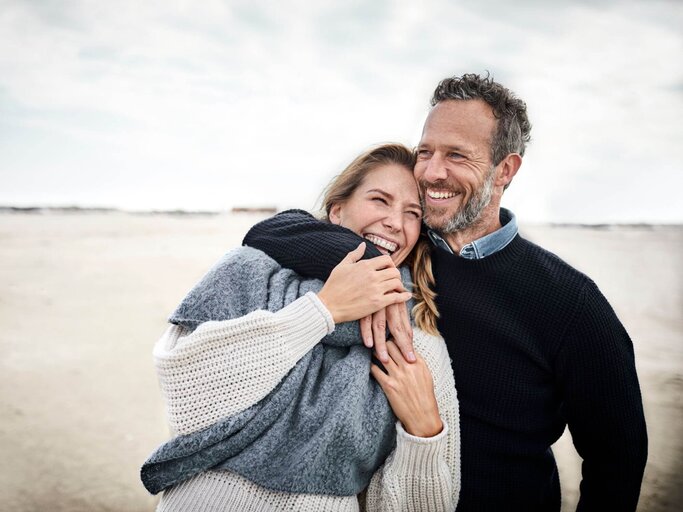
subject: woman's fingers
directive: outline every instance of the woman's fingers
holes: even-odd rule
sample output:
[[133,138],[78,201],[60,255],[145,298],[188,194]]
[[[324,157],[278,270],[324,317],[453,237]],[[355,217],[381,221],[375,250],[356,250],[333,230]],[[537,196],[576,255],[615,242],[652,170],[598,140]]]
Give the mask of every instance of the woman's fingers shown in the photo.
[[397,269],[393,261],[390,256],[386,255],[380,256],[361,261],[360,263],[366,265],[372,269],[377,271],[385,269]]
[[413,295],[409,292],[394,292],[393,290],[384,294],[383,299],[379,301],[380,306],[384,308],[390,305],[395,304],[404,303],[408,301]]
[[402,277],[400,271],[394,267],[390,268],[378,269],[376,270],[369,267],[369,269],[377,282],[392,281],[399,283],[399,288],[402,292],[406,290],[402,282]]
[[357,248],[350,252],[344,257],[340,263],[344,263],[349,264],[355,263],[361,260],[364,254],[366,247],[366,242],[361,242]]
[[386,374],[376,365],[371,365],[371,373],[382,388],[394,412],[408,433],[421,437],[430,437],[440,432],[443,427],[434,393],[432,376],[424,361],[418,357],[416,363],[411,364],[407,363],[398,347],[391,341],[387,343],[389,362],[383,364],[386,370]]
[[372,315],[361,319],[360,324],[361,335],[367,347],[374,347],[378,359],[385,364],[391,355],[387,352],[386,333],[387,325],[393,337],[393,341],[400,351],[407,362],[412,363],[416,361],[413,347],[412,330],[408,316],[407,310],[402,300],[400,303],[391,304],[385,308],[378,311]]
[[[404,302],[410,299],[411,294],[405,290],[400,278],[400,273],[393,265],[389,257],[381,257],[372,260],[357,260],[362,256],[365,243],[361,243],[356,250],[350,252],[333,270],[318,296],[328,309],[336,323],[359,319],[393,304]],[[366,336],[366,343],[375,342],[377,337],[382,337],[374,327],[370,341]],[[383,258],[389,258],[389,262]]]
[[387,395],[387,389],[389,377],[387,375],[380,367],[373,363],[370,369],[371,374],[379,384]]
[[413,334],[408,312],[406,306],[402,303],[397,303],[386,308],[386,319],[389,330],[396,344],[403,355],[404,359],[410,363],[414,363],[416,359],[413,346]]
[[398,366],[402,366],[405,362],[404,358],[400,350],[397,345],[393,342],[389,342],[386,347],[390,358],[391,362]]
[[372,348],[374,344],[372,322],[373,315],[369,315],[360,319],[359,323],[361,334],[364,344],[368,348]]
[[386,359],[382,358],[376,342],[375,355],[382,363],[390,376],[396,374],[397,370],[400,370],[399,366],[406,364],[400,351],[393,341],[385,341],[383,345],[384,345]]
[[386,346],[386,307],[376,312],[372,315],[372,333],[376,356],[383,363],[387,363],[389,358]]

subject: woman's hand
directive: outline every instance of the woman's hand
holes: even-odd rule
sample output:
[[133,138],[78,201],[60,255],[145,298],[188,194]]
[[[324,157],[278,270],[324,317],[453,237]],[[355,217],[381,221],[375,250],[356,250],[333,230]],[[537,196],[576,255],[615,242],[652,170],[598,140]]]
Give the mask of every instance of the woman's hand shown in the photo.
[[408,311],[404,304],[394,304],[371,315],[360,319],[360,330],[365,345],[369,348],[375,347],[376,355],[382,363],[388,362],[389,358],[386,346],[386,327],[388,327],[394,341],[401,351],[407,362],[412,363],[416,360],[413,347],[413,334]]
[[371,314],[392,304],[404,303],[410,299],[411,293],[406,291],[402,283],[400,273],[389,256],[382,256],[366,260],[361,260],[365,250],[364,241],[355,250],[350,252],[333,270],[325,284],[317,295],[331,313],[335,323],[357,320]]
[[402,424],[406,432],[417,437],[433,437],[442,431],[443,427],[434,393],[432,376],[424,360],[418,354],[416,363],[407,363],[397,346],[391,340],[386,344],[389,355],[389,361],[384,364],[386,373],[375,364],[371,365],[371,372],[382,388],[395,414]]

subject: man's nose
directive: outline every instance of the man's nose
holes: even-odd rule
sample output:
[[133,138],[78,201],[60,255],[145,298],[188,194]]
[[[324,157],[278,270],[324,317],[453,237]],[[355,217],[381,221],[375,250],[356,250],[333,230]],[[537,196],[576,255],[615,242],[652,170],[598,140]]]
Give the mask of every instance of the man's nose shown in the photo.
[[423,177],[423,179],[429,182],[435,182],[441,180],[445,180],[447,177],[447,172],[444,160],[438,153],[435,153],[429,160],[425,162],[425,167]]

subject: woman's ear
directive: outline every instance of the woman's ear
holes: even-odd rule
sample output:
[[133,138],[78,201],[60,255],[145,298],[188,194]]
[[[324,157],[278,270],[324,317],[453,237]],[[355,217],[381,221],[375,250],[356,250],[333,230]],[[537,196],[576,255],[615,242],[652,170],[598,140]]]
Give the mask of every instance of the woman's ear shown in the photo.
[[330,222],[337,225],[341,225],[341,214],[342,204],[338,203],[332,206],[328,215]]

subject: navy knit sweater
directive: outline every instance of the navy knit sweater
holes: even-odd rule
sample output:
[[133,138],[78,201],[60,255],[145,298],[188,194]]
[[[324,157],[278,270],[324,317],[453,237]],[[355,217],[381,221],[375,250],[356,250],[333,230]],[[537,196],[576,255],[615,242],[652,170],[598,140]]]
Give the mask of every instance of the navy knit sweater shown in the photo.
[[[437,325],[448,346],[460,401],[462,448],[462,486],[458,511],[560,511],[560,492],[558,474],[550,447],[569,425],[575,447],[583,459],[581,497],[577,511],[635,511],[647,454],[647,436],[631,340],[595,283],[551,253],[518,236],[502,250],[481,260],[468,260],[434,247],[432,254],[440,319]],[[325,279],[336,264],[361,241],[358,236],[343,228],[320,222],[304,211],[286,211],[253,227],[243,242],[264,251],[283,265],[307,276]],[[380,254],[370,243],[365,257]]]

